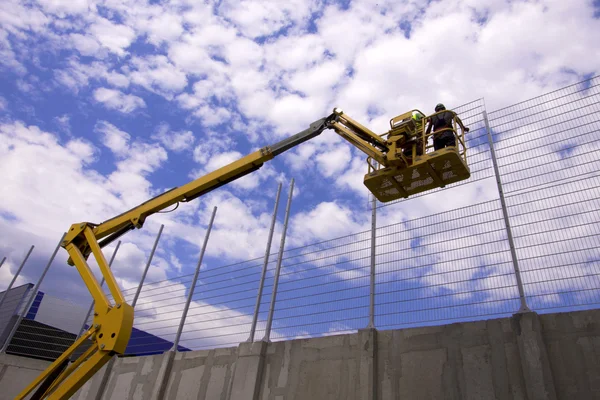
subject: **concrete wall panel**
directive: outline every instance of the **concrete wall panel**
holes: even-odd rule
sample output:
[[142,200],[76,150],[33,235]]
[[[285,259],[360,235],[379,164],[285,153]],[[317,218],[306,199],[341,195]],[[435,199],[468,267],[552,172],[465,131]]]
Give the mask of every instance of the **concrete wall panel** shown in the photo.
[[[525,400],[548,399],[600,399],[600,310],[542,315],[526,313],[503,319],[389,331],[362,330],[354,334],[270,343],[242,343],[239,347],[132,358],[115,358],[94,376],[73,398],[79,400],[149,399],[266,400],[345,399],[383,400],[394,399],[455,400],[470,399]],[[0,399],[11,399],[48,366],[48,362],[8,355],[0,355]]]
[[6,400],[13,399],[31,382],[43,371],[51,364],[46,361],[39,360],[4,354],[0,354],[0,400]]
[[292,400],[329,398],[334,399],[357,399],[358,365],[358,340],[355,334],[296,340],[287,342],[270,343],[265,358],[264,372],[259,399],[288,399]]
[[539,315],[542,327],[542,334],[546,347],[558,399],[600,399],[600,310],[590,310],[577,312]]

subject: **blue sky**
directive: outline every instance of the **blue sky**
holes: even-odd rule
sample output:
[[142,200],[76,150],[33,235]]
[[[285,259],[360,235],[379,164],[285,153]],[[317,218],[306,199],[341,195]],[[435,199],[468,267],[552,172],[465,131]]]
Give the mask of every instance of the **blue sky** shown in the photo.
[[[428,113],[439,100],[452,107],[484,97],[488,111],[503,107],[598,74],[599,55],[588,50],[597,47],[598,2],[464,0],[430,1],[341,1],[296,0],[288,2],[227,1],[199,3],[195,1],[61,0],[5,1],[0,6],[0,130],[5,146],[0,147],[0,185],[3,189],[0,205],[0,256],[8,256],[8,265],[0,270],[1,285],[6,285],[29,245],[36,244],[32,263],[26,266],[21,282],[34,281],[61,234],[72,222],[105,220],[153,196],[301,130],[338,106],[376,132],[384,132],[391,117],[416,107]],[[290,178],[297,180],[287,245],[296,247],[366,230],[370,225],[366,190],[363,185],[364,157],[330,131],[318,138],[273,161],[254,174],[190,204],[184,204],[175,212],[150,218],[143,230],[127,236],[114,270],[123,287],[135,287],[160,222],[167,226],[149,280],[166,279],[192,273],[212,207],[219,205],[215,228],[206,256],[207,269],[263,255],[277,184],[282,181],[285,195]],[[48,278],[46,291],[77,299],[86,293],[73,270],[63,265],[64,253]],[[399,204],[381,209],[386,225],[440,211],[434,197],[426,198],[417,209]],[[482,181],[469,187],[442,206],[442,210],[485,201],[496,195],[494,186]],[[281,232],[284,195],[276,233]],[[564,146],[556,150],[563,156],[569,151]]]

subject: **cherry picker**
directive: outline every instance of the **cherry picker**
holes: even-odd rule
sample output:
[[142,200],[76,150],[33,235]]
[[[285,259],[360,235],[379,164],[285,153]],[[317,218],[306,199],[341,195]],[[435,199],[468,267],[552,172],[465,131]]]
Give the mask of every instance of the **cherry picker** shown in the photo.
[[[457,115],[450,111],[453,115],[452,126],[444,129],[454,134],[456,145],[434,151],[428,143],[429,136],[439,135],[441,131],[426,133],[425,126],[435,114],[426,117],[418,110],[412,110],[391,119],[389,131],[381,135],[376,134],[336,108],[331,114],[314,122],[305,130],[270,146],[265,147],[240,159],[180,187],[174,188],[145,202],[130,210],[99,224],[85,222],[73,224],[69,229],[61,245],[69,254],[68,263],[77,269],[95,301],[93,322],[87,331],[80,337],[40,375],[18,395],[16,399],[23,399],[35,390],[32,399],[68,399],[112,357],[124,353],[132,331],[135,310],[125,300],[103,254],[102,249],[130,230],[142,228],[147,217],[181,202],[188,202],[259,169],[263,164],[290,149],[317,136],[327,129],[331,129],[367,155],[367,173],[364,178],[364,184],[380,202],[387,202],[470,178],[464,137],[467,130]],[[90,255],[94,256],[114,301],[110,301],[87,264],[87,260]],[[75,360],[70,360],[76,349],[90,339],[93,344]]]

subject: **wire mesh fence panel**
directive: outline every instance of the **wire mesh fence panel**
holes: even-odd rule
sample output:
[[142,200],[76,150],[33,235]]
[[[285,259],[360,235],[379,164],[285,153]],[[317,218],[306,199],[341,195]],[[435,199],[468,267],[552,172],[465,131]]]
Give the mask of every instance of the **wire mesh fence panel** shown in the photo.
[[595,77],[588,80],[491,113],[489,116],[514,237],[528,303],[532,309],[545,312],[596,307],[600,302],[600,251],[598,247],[600,230],[600,161],[597,154],[600,149],[600,77]]
[[453,210],[377,228],[375,326],[381,329],[437,324],[483,318],[490,316],[510,315],[518,309],[518,293],[499,199]]
[[[191,280],[191,275],[177,278],[149,283],[145,283],[141,291],[134,310],[134,324],[131,338],[125,351],[125,355],[141,355],[158,354],[172,349],[176,332],[180,322],[185,301]],[[133,299],[137,286],[123,291],[124,296],[128,303]],[[180,350],[188,350],[183,347],[179,347]]]
[[181,346],[191,349],[199,349],[234,346],[248,339],[263,263],[263,257],[223,266],[218,266],[207,264],[201,269],[184,328],[182,333]]
[[[287,250],[283,253],[282,264],[273,320],[273,325],[270,337],[274,341],[286,339],[349,332],[365,327],[368,323],[369,289],[370,232],[363,232]],[[274,278],[272,267],[265,281],[265,295],[263,299],[257,332],[257,337],[263,337]]]

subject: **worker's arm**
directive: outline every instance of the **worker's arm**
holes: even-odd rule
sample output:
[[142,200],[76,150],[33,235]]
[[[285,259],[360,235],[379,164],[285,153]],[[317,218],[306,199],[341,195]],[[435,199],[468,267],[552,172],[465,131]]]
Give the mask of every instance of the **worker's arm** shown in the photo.
[[465,132],[469,132],[470,129],[467,127],[465,127],[462,121],[458,115],[458,114],[455,113],[454,115],[457,121],[457,122]]

